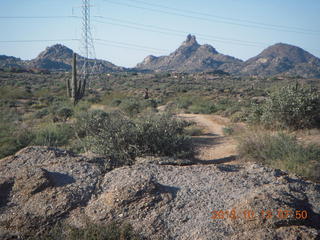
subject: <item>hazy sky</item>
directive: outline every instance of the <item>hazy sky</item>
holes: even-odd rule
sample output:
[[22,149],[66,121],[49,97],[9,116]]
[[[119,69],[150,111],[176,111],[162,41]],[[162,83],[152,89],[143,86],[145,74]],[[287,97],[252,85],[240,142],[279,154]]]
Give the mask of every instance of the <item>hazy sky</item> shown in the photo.
[[[95,41],[96,56],[122,66],[131,67],[142,61],[147,55],[166,55],[176,49],[186,37],[187,33],[195,34],[200,44],[206,43],[212,45],[220,52],[245,60],[256,55],[268,46],[278,42],[289,43],[303,48],[316,56],[320,58],[320,0],[270,0],[266,1],[258,0],[119,0],[92,0],[92,31],[94,39],[104,39]],[[79,39],[81,35],[81,18],[69,18],[65,16],[81,16],[81,0],[0,0],[0,54],[15,56],[24,59],[30,59],[35,57],[48,46],[59,42],[79,52],[81,43],[77,40],[67,40],[71,39]],[[5,42],[5,41],[28,40],[59,40],[61,41],[17,42]],[[49,17],[54,15],[58,18],[13,18],[16,17]]]

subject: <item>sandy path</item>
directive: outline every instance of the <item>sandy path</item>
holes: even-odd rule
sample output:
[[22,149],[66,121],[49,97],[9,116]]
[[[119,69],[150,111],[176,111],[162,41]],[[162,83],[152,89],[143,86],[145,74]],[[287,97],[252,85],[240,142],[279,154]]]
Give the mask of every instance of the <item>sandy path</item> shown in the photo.
[[223,128],[229,123],[229,119],[215,115],[193,114],[179,114],[180,117],[186,120],[196,122],[196,124],[204,129],[204,135],[194,137],[195,142],[198,150],[197,158],[201,161],[209,161],[213,163],[225,163],[229,162],[234,161],[237,154],[236,147],[236,141],[231,137],[224,136],[223,132]]

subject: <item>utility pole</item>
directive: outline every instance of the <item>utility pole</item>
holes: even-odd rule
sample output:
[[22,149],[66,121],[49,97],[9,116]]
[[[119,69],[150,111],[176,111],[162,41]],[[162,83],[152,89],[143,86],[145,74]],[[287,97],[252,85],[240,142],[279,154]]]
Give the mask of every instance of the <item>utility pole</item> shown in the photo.
[[[72,79],[66,79],[67,91],[68,95],[72,100],[75,106],[85,95],[85,90],[90,87],[90,75],[95,71],[96,65],[95,52],[91,30],[90,15],[90,0],[82,0],[82,27],[81,48],[80,52],[83,57],[77,65],[77,54],[73,52],[72,71]],[[80,64],[80,69],[76,67]],[[79,69],[79,71],[76,70]]]
[[89,59],[94,59],[96,58],[95,51],[91,29],[91,21],[90,10],[92,6],[90,4],[90,0],[82,0],[82,27],[81,48],[81,53],[84,58],[82,66],[80,69],[79,78],[84,82],[84,86],[88,85],[89,88],[90,84],[90,76],[96,69],[96,62],[95,60],[90,62]]

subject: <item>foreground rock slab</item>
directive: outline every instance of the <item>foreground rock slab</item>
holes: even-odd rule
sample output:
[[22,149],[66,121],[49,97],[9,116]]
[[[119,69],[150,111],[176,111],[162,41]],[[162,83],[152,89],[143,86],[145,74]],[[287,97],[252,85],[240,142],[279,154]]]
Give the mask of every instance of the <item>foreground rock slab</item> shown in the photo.
[[[40,229],[60,220],[64,220],[69,224],[82,228],[89,221],[100,224],[106,224],[111,221],[128,222],[147,239],[292,239],[320,239],[320,185],[291,176],[279,170],[271,169],[250,162],[237,165],[199,165],[181,161],[179,165],[172,165],[171,159],[140,159],[135,165],[118,168],[106,173],[95,160],[81,156],[75,156],[62,150],[42,147],[29,147],[12,156],[0,161],[0,236],[18,235],[36,228]],[[286,211],[291,215],[285,216]]]
[[86,158],[73,155],[65,151],[57,149],[44,147],[29,147],[22,150],[13,156],[0,160],[0,236],[18,236],[31,232],[35,233],[41,231],[41,227],[45,227],[66,217],[69,211],[84,205],[91,197],[94,191],[101,172],[98,166],[89,162]]
[[[102,223],[111,219],[119,219],[131,222],[135,228],[151,239],[288,239],[315,239],[319,237],[320,217],[320,186],[295,178],[291,178],[281,171],[262,167],[258,165],[249,163],[240,166],[236,165],[203,165],[181,166],[162,166],[148,163],[116,169],[106,174],[100,186],[102,194],[91,200],[85,210],[85,214],[92,220],[98,223]],[[295,211],[306,211],[309,216],[305,219],[297,219]],[[287,217],[277,214],[280,209],[292,212],[293,216]],[[246,216],[246,211],[254,212],[254,217],[250,218]],[[230,217],[232,209],[236,213],[237,218]],[[272,211],[272,217],[267,217],[267,211]],[[265,210],[265,217],[260,216],[262,210]],[[225,211],[216,213],[211,211]]]

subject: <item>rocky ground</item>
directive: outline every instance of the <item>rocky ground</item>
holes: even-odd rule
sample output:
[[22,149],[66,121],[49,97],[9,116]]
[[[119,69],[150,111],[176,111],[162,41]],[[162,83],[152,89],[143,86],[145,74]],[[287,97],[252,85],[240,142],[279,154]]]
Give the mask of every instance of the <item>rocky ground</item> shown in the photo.
[[[7,239],[11,236],[18,236],[31,231],[35,233],[59,220],[64,220],[73,225],[80,227],[88,220],[97,223],[106,223],[111,220],[123,220],[131,223],[134,228],[149,239],[320,239],[320,186],[276,170],[251,163],[235,164],[202,164],[181,160],[176,164],[172,159],[148,158],[139,159],[135,165],[118,168],[109,172],[105,170],[100,159],[74,155],[62,150],[45,147],[27,147],[13,156],[0,160],[0,239]],[[286,218],[280,218],[276,216],[278,209],[288,210],[293,214]],[[306,219],[296,219],[300,216],[298,211],[305,211],[308,215]],[[255,214],[250,218],[246,218],[248,210]],[[219,210],[228,211],[228,213],[214,212]],[[266,211],[263,218],[260,214],[262,210]],[[272,216],[267,214],[268,210],[272,212]]]

